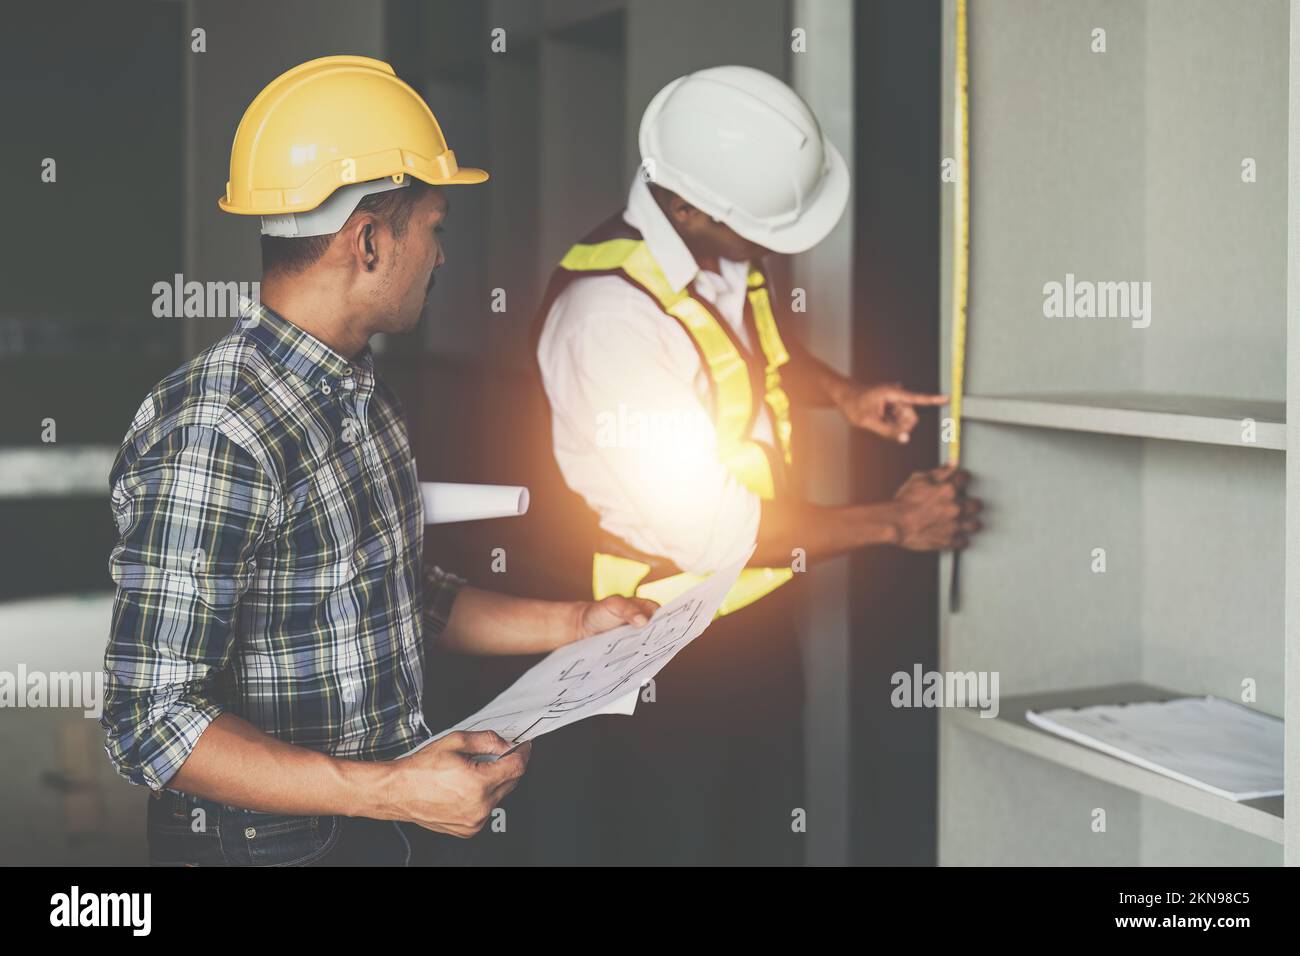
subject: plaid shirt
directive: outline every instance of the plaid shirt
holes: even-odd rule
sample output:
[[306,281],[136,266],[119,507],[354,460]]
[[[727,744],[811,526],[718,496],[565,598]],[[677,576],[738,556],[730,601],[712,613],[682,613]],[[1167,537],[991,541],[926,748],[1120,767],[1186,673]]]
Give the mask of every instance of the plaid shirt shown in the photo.
[[399,402],[375,377],[369,348],[351,362],[264,306],[241,320],[235,330],[159,383],[137,412],[111,471],[112,506],[119,534],[109,562],[117,588],[106,660],[105,747],[119,772],[133,782],[161,790],[181,766],[210,722],[222,712],[235,714],[283,741],[345,758],[392,759],[432,736],[422,714],[423,630],[434,635],[444,628],[461,580],[434,568],[421,579],[423,514],[415,468]]

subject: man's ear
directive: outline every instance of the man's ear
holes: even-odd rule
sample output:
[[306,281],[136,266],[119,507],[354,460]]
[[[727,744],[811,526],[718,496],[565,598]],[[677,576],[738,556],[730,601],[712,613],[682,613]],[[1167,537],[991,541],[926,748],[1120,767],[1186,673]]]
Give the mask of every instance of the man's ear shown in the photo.
[[378,219],[367,212],[346,223],[337,241],[345,245],[347,257],[356,259],[364,270],[371,271],[378,265],[380,253],[379,244],[380,231]]
[[374,269],[378,260],[378,252],[375,242],[376,232],[374,219],[372,219],[362,224],[358,238],[361,249],[362,265],[368,271]]

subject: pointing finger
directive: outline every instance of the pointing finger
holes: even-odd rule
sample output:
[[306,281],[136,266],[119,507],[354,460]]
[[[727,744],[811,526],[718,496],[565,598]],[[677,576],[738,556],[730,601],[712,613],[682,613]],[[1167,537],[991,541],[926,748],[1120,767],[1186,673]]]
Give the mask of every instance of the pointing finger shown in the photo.
[[913,405],[928,406],[940,406],[948,403],[949,397],[944,394],[934,394],[918,393],[900,390],[895,400]]

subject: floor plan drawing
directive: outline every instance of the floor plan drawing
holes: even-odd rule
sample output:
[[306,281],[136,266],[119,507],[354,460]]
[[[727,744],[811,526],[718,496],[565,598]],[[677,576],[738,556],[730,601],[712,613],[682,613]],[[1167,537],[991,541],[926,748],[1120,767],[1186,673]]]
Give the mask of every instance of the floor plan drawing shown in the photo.
[[442,732],[492,730],[516,745],[595,714],[632,714],[641,688],[681,650],[704,632],[749,557],[744,560],[718,571],[687,592],[661,607],[644,627],[626,626],[576,642],[552,652],[479,712]]

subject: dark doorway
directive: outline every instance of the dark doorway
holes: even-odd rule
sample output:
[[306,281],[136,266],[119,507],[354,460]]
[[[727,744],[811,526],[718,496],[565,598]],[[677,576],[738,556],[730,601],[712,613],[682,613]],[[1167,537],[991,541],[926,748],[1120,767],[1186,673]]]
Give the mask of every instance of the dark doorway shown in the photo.
[[[854,376],[861,381],[902,381],[908,388],[939,391],[940,161],[941,3],[937,0],[874,0],[856,7],[855,279]],[[853,863],[879,865],[931,865],[937,861],[937,711],[892,708],[890,675],[920,665],[927,671],[938,667],[937,558],[890,548],[858,551],[851,560],[851,599],[853,688]],[[883,454],[881,442],[861,434],[855,435],[852,459],[854,500],[888,499],[911,471],[938,465],[936,415],[924,416],[908,448]]]

